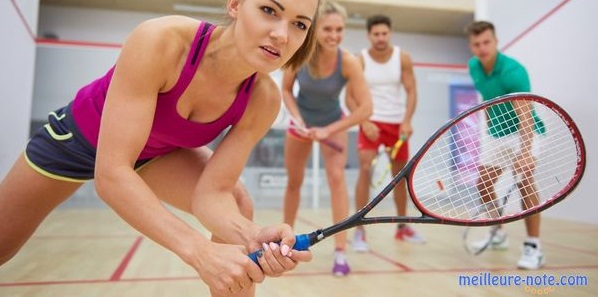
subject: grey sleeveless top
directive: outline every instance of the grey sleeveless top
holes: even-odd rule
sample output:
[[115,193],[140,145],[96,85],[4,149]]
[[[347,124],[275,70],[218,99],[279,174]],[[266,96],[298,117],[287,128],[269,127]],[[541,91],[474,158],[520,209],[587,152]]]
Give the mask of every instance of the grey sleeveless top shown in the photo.
[[302,118],[308,127],[321,127],[326,126],[338,120],[342,117],[342,112],[339,100],[339,95],[346,83],[346,79],[342,75],[342,52],[340,48],[338,49],[337,64],[335,70],[331,75],[323,78],[313,78],[309,73],[307,64],[301,68],[297,74],[297,80],[299,84],[299,92],[297,98],[297,102]]

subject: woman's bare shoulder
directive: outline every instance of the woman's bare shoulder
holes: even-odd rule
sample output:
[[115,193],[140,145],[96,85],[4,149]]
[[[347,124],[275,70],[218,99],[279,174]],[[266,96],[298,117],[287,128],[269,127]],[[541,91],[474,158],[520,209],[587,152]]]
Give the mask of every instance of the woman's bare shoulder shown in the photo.
[[258,73],[255,82],[247,110],[247,118],[250,122],[261,121],[271,122],[269,124],[275,119],[280,109],[282,95],[279,87],[269,74]]
[[280,101],[281,95],[280,89],[278,85],[270,75],[262,73],[257,73],[257,75],[252,96],[252,101],[254,99],[259,101],[264,104],[272,104]]

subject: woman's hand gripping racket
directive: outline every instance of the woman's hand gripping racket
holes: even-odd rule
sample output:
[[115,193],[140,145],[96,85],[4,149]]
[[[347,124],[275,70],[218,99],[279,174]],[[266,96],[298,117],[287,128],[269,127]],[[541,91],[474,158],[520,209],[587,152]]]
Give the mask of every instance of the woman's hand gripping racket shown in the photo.
[[[338,152],[342,152],[344,148],[340,145],[330,140],[326,139],[323,140],[320,140],[321,143],[326,145]],[[303,132],[303,133],[307,133],[309,132],[306,126],[303,125],[299,122],[293,117],[292,117],[289,112],[289,116],[291,119],[291,123],[293,127]]]
[[[297,235],[294,250],[305,250],[324,239],[338,232],[360,225],[380,223],[427,223],[469,226],[484,226],[502,224],[521,219],[544,210],[561,201],[573,191],[580,181],[585,170],[586,152],[580,132],[571,118],[563,109],[548,99],[528,93],[516,93],[489,100],[462,113],[447,123],[434,133],[414,156],[383,190],[363,208],[353,215],[338,223],[326,228],[317,230],[308,234]],[[526,105],[518,103],[532,103],[538,115],[544,123],[543,148],[533,173],[535,188],[528,188],[540,198],[533,203],[529,203],[529,197],[509,198],[500,214],[491,207],[480,209],[480,196],[476,187],[463,182],[458,176],[456,170],[459,158],[476,155],[478,148],[476,144],[453,140],[458,139],[472,139],[471,134],[478,135],[478,129],[459,129],[463,127],[469,127],[471,122],[480,123],[486,121],[486,110],[510,106],[513,114],[513,106]],[[366,217],[392,190],[402,179],[406,179],[408,191],[414,204],[422,214],[418,217],[396,216]],[[514,131],[518,134],[519,121],[500,116],[493,124],[503,128],[506,134]],[[510,185],[503,185],[495,184],[496,193],[505,192]],[[509,137],[503,141],[518,141],[518,137]],[[257,263],[257,251],[249,255]],[[524,204],[523,208],[510,206]],[[472,173],[477,177],[477,172]],[[468,135],[457,135],[463,133]]]
[[371,164],[370,187],[373,189],[377,189],[384,184],[391,175],[392,169],[392,162],[396,157],[406,139],[406,137],[402,134],[395,144],[391,147],[381,147],[381,148],[376,156],[372,161]]

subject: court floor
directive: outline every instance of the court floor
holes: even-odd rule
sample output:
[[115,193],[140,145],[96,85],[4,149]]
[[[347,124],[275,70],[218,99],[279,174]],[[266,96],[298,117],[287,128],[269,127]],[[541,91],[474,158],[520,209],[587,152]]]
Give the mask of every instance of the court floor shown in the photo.
[[[394,225],[368,226],[367,231],[371,251],[366,253],[354,253],[349,246],[348,255],[353,274],[343,278],[334,277],[330,273],[332,262],[332,240],[326,240],[313,247],[314,260],[281,277],[268,279],[257,288],[257,296],[273,297],[316,296],[531,296],[539,295],[560,296],[598,296],[598,225],[583,224],[545,218],[542,227],[543,248],[547,261],[547,266],[538,271],[529,272],[516,269],[515,264],[520,254],[520,245],[524,232],[524,222],[515,222],[506,226],[512,246],[508,251],[490,251],[478,256],[468,255],[462,247],[462,227],[434,225],[416,225],[429,241],[424,245],[416,245],[393,240]],[[178,296],[208,296],[208,290],[192,270],[171,253],[139,234],[107,208],[90,209],[58,209],[52,213],[18,255],[0,269],[0,297],[25,296],[125,296],[129,297]],[[461,286],[459,280],[475,276],[519,276],[537,280],[553,276],[557,279],[573,276],[588,283],[575,286],[528,286],[524,285],[490,286]],[[296,230],[302,233],[329,225],[330,209],[300,209]],[[274,209],[257,209],[255,217],[259,225],[281,222],[281,211]],[[186,220],[205,232],[190,216],[183,215]],[[391,213],[391,208],[380,210],[378,214]]]

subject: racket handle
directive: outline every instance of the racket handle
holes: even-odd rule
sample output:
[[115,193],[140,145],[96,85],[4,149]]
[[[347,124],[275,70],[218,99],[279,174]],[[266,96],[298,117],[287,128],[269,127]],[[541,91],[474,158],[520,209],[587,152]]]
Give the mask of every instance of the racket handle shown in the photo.
[[[296,238],[296,241],[293,247],[293,249],[300,251],[304,251],[309,249],[310,245],[311,247],[310,240],[308,234],[304,234],[300,235],[296,235],[295,240]],[[262,250],[259,250],[249,254],[248,256],[259,266],[258,257],[262,252]],[[281,242],[277,242],[278,245]]]
[[341,152],[343,151],[343,147],[336,143],[332,141],[326,139],[321,141],[322,143],[327,145],[333,149],[340,153]]
[[[327,145],[335,150],[340,153],[341,152],[343,151],[343,147],[336,143],[327,139],[323,139],[325,140],[321,140],[321,143]],[[304,132],[308,132],[308,131],[307,127],[300,125],[299,125],[297,121],[292,119],[291,124],[296,128]]]
[[391,159],[394,160],[400,149],[406,139],[406,136],[402,134],[401,133],[400,137],[392,148],[391,153]]

